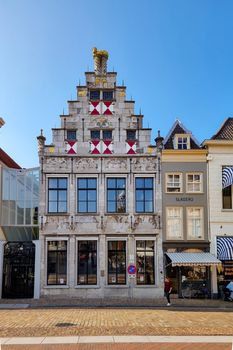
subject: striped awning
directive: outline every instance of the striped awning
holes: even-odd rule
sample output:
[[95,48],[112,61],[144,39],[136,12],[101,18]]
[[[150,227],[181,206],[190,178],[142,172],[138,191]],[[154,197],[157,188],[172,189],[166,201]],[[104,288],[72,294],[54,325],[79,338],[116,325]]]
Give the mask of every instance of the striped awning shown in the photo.
[[232,185],[233,183],[233,166],[226,166],[222,168],[222,187],[223,189],[227,187]]
[[204,266],[208,266],[221,264],[221,261],[219,260],[213,255],[209,253],[205,252],[189,253],[182,252],[178,253],[166,253],[166,254],[171,260],[172,266],[200,266],[200,265]]
[[233,237],[217,237],[217,255],[218,259],[223,260],[233,260]]

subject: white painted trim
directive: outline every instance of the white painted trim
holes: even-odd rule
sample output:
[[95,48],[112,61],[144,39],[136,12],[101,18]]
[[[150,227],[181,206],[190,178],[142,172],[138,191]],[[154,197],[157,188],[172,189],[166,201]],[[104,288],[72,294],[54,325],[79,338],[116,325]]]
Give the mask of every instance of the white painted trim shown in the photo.
[[40,266],[41,260],[41,241],[39,240],[32,240],[33,244],[35,244],[35,260],[34,279],[34,299],[39,299],[40,297],[40,280],[41,270]]
[[46,238],[46,242],[51,241],[57,241],[64,240],[68,241],[69,239],[69,237],[65,236],[66,237],[62,236],[57,237],[59,236],[54,237],[50,236],[52,237],[44,237]]
[[[47,215],[51,216],[52,215],[59,216],[68,215],[70,212],[70,197],[71,179],[70,174],[46,174],[45,178],[46,182],[45,187],[45,216]],[[66,178],[67,180],[67,211],[65,212],[49,212],[48,209],[48,179],[50,178]]]

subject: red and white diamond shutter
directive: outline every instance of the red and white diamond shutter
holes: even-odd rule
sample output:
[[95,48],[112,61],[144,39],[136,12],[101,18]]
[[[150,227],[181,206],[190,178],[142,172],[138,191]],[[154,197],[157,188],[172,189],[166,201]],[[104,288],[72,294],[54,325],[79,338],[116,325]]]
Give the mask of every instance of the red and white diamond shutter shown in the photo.
[[106,102],[102,102],[102,114],[105,115],[112,115],[114,110],[113,105],[113,103],[108,101],[104,101]]
[[89,111],[90,115],[100,115],[101,113],[101,103],[98,101],[92,101],[91,103],[90,101],[89,107]]
[[66,141],[66,153],[69,154],[77,154],[77,141]]
[[106,140],[102,141],[102,153],[105,154],[112,154],[113,152],[113,144],[111,140]]
[[95,141],[94,140],[90,142],[91,146],[91,154],[100,154],[101,152],[101,142],[99,140]]
[[136,154],[136,141],[126,141],[126,153],[129,154]]

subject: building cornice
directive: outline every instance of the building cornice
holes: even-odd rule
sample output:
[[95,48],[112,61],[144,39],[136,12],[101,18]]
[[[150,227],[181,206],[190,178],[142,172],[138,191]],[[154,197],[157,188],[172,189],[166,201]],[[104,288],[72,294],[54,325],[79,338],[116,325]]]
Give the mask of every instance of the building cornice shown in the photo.
[[233,140],[218,140],[214,139],[216,140],[205,140],[203,143],[203,145],[208,147],[209,146],[233,146]]
[[206,162],[207,153],[207,149],[197,149],[183,150],[165,149],[167,150],[162,150],[162,162],[166,161],[167,162]]

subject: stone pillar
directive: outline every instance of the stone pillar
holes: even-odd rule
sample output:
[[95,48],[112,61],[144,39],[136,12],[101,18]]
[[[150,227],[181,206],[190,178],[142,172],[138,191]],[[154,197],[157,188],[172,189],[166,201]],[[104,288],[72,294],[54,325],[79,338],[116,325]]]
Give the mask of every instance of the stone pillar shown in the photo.
[[217,299],[218,295],[217,277],[217,267],[213,265],[210,270],[211,270],[211,294],[213,299]]
[[131,265],[136,265],[135,246],[135,240],[134,235],[130,235],[128,236],[127,245],[127,255],[128,259],[126,262],[126,276],[128,279],[128,296],[129,298],[133,298],[134,296],[133,290],[136,284],[136,282],[135,278],[131,277],[129,277],[127,270],[128,266]]
[[41,244],[40,240],[34,240],[32,241],[35,245],[35,261],[34,280],[34,299],[39,299],[40,297],[40,279],[41,265],[40,267],[41,261]]
[[99,284],[103,292],[101,292],[101,296],[104,297],[104,288],[107,283],[107,279],[106,262],[106,237],[104,234],[100,234],[99,237],[99,277]]
[[43,131],[41,128],[41,134],[37,137],[38,143],[38,153],[39,157],[42,157],[44,154],[44,148],[46,139],[43,135]]
[[74,288],[76,279],[75,272],[76,271],[75,266],[76,262],[75,255],[75,249],[76,241],[75,236],[71,236],[69,240],[69,244],[68,259],[68,281],[70,288]]

